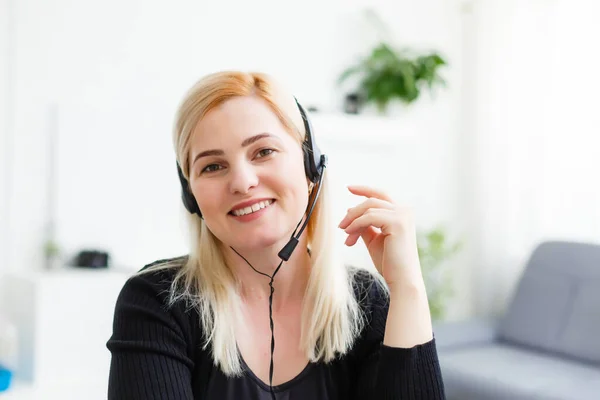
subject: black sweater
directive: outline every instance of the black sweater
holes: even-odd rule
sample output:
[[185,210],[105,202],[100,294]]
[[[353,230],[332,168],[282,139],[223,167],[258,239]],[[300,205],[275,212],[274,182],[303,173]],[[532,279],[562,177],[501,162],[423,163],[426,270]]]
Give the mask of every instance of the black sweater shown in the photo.
[[[133,276],[126,282],[117,300],[114,318],[113,334],[106,345],[112,354],[108,392],[108,400],[189,400],[193,399],[212,400],[271,400],[269,387],[254,375],[244,363],[245,374],[238,378],[228,378],[213,364],[208,351],[201,348],[203,338],[197,311],[185,309],[184,304],[176,304],[170,308],[166,308],[166,300],[175,269]],[[443,383],[434,340],[411,348],[393,348],[383,345],[383,341],[388,304],[380,289],[367,274],[357,274],[356,286],[368,322],[350,352],[329,363],[311,363],[295,378],[274,388],[277,400],[316,399],[362,399],[445,400]]]

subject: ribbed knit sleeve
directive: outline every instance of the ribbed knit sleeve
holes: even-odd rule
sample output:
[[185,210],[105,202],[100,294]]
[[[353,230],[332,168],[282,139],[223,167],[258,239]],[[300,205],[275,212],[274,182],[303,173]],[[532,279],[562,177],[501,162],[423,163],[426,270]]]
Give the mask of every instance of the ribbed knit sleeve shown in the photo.
[[136,276],[129,279],[124,286],[117,300],[114,317],[113,333],[106,345],[112,354],[108,387],[108,400],[178,400],[193,399],[191,380],[191,372],[194,366],[188,347],[191,342],[189,320],[181,309],[174,307],[167,309],[165,302],[166,291],[169,287],[161,283],[160,275],[152,274]]
[[427,400],[438,400],[445,399],[444,387],[434,339],[432,341],[407,349],[390,347],[382,345],[380,349],[376,389],[377,397],[370,397],[378,399]]
[[435,343],[435,338],[428,342],[409,348],[395,348],[384,345],[383,341],[389,303],[376,283],[370,286],[367,304],[370,318],[366,334],[362,341],[363,350],[359,351],[358,368],[359,377],[355,400],[445,400],[444,386]]

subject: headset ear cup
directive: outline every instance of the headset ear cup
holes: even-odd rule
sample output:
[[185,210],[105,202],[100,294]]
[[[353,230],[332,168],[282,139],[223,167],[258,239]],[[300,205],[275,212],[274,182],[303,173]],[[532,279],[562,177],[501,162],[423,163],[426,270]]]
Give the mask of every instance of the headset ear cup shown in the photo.
[[182,197],[184,204],[184,205],[189,212],[193,214],[198,214],[201,218],[202,216],[196,201],[192,194],[187,190],[185,188],[182,192]]
[[317,182],[319,178],[318,171],[314,162],[314,158],[311,150],[307,148],[307,144],[303,147],[305,172],[307,177],[313,184]]
[[305,140],[303,144],[304,163],[306,175],[309,180],[314,183],[318,183],[321,173],[321,167],[322,159],[321,152],[316,143],[312,126],[310,121],[306,112],[297,99],[295,99],[304,123],[305,131]]
[[189,212],[193,214],[198,214],[202,219],[202,215],[196,201],[194,196],[189,190],[189,184],[187,180],[184,176],[182,171],[178,163],[177,164],[178,174],[182,189],[182,201],[185,207]]

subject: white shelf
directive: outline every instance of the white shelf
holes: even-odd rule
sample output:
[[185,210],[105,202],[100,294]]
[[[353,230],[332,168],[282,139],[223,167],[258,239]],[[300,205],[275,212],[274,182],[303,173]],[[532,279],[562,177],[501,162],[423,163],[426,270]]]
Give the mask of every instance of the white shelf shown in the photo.
[[419,136],[414,121],[409,115],[388,117],[376,115],[371,115],[335,113],[328,113],[318,112],[309,114],[319,145],[323,142],[338,145],[356,146],[381,149],[390,146],[394,147],[412,140]]
[[375,115],[349,114],[338,113],[309,113],[310,119],[315,129],[319,128],[319,132],[323,131],[327,134],[336,133],[342,134],[357,135],[358,138],[373,137],[387,138],[410,137],[416,134],[416,125],[413,118],[408,114],[405,116],[396,116],[390,117]]

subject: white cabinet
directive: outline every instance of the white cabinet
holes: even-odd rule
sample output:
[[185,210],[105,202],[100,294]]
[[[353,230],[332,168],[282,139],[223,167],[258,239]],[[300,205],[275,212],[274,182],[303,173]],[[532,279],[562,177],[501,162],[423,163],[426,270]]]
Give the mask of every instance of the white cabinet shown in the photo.
[[15,374],[17,381],[15,387],[5,393],[0,393],[0,398],[20,398],[51,399],[84,398],[75,396],[85,393],[86,399],[106,399],[110,354],[105,345],[111,334],[114,308],[118,294],[130,274],[107,270],[62,269],[61,270],[26,274],[7,274],[0,282],[4,299],[2,309],[17,326],[19,333],[18,365]]

